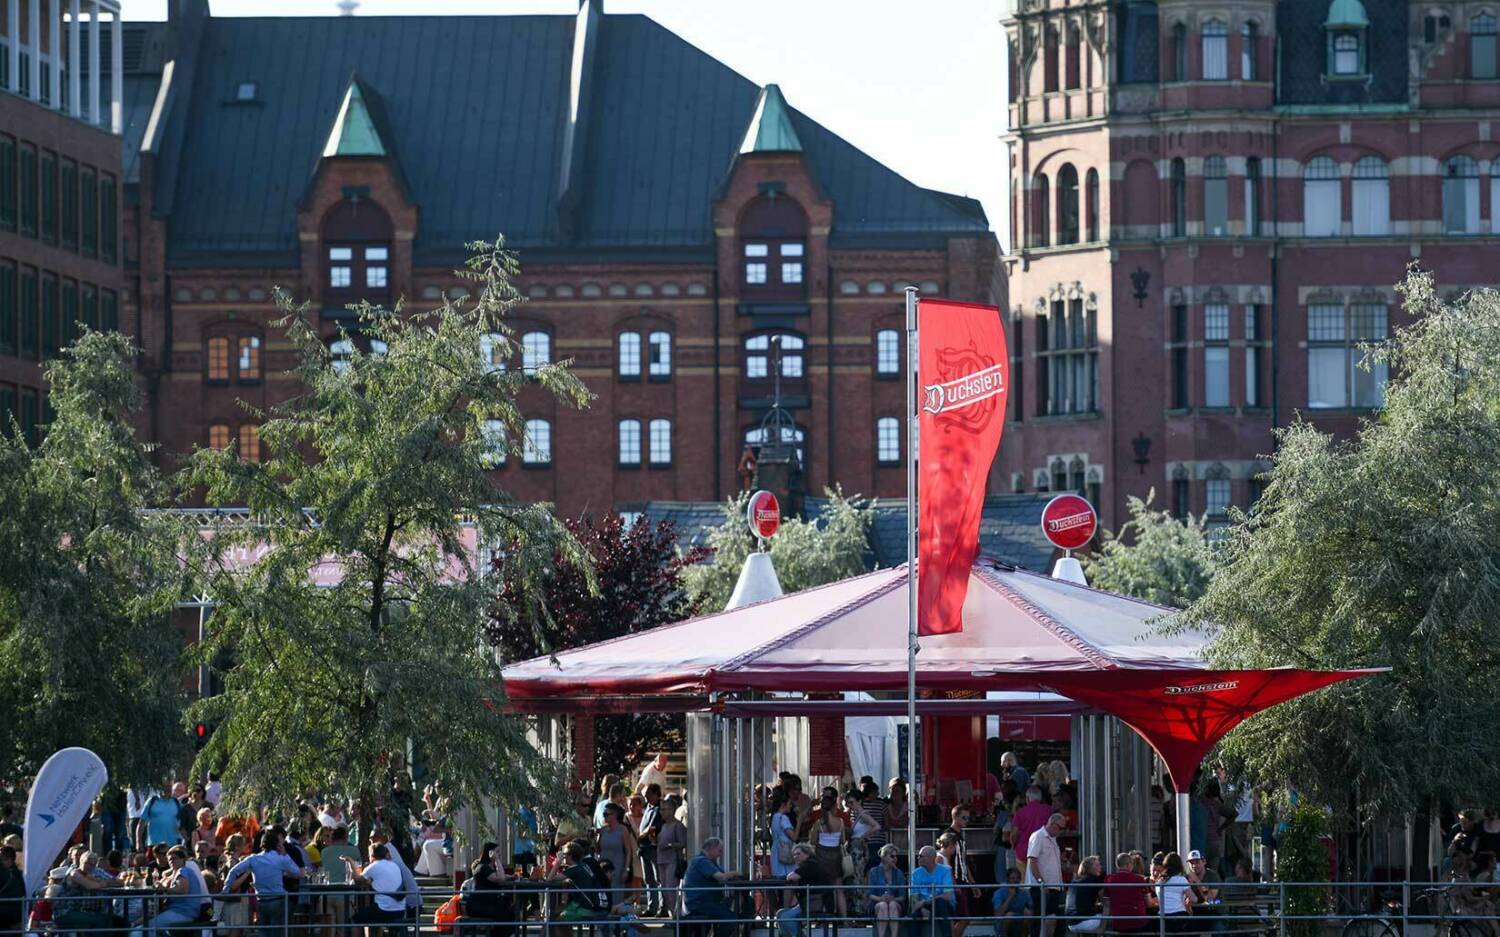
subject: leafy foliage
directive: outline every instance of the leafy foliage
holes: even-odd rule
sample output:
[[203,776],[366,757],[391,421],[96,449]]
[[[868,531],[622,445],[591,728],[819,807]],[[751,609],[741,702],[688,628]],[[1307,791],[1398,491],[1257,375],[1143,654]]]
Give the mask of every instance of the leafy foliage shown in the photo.
[[[628,527],[617,513],[564,522],[590,559],[590,568],[580,568],[559,552],[546,579],[544,604],[550,614],[550,624],[541,629],[531,621],[505,614],[503,607],[491,616],[489,637],[506,663],[647,630],[691,616],[698,609],[683,589],[683,571],[709,557],[705,547],[678,552],[675,526],[665,520],[654,526],[639,518]],[[681,744],[683,719],[679,714],[640,713],[627,716],[599,716],[595,729],[596,778],[608,773],[626,774],[650,752]],[[517,568],[507,553],[492,561],[503,585],[501,599],[512,592],[512,583],[527,572]]]
[[[491,600],[473,542],[508,545],[517,573],[507,597],[507,614],[524,616],[541,605],[544,575],[558,555],[587,568],[587,556],[545,505],[519,505],[496,487],[489,470],[500,446],[517,454],[525,431],[521,394],[550,395],[565,405],[582,406],[589,394],[564,362],[529,369],[493,367],[487,352],[514,350],[504,316],[521,301],[511,284],[516,261],[498,245],[479,244],[464,274],[477,285],[478,298],[416,313],[357,307],[360,328],[378,353],[334,361],[305,309],[278,293],[304,394],[260,416],[263,462],[240,461],[233,452],[196,451],[183,478],[215,504],[248,505],[256,523],[218,535],[194,562],[202,585],[219,601],[207,639],[193,650],[200,663],[228,660],[222,695],[196,703],[194,713],[216,727],[196,769],[218,769],[233,806],[262,802],[283,806],[301,791],[345,790],[368,805],[386,796],[388,767],[411,739],[428,769],[460,803],[484,797],[535,802],[556,795],[553,774],[526,741],[523,722],[502,712],[499,665],[482,638]],[[235,552],[270,546],[248,569],[233,562]],[[338,571],[333,585],[315,586],[308,571],[320,567]],[[463,519],[475,536],[465,541]]]
[[[846,498],[840,489],[829,489],[824,491],[829,500],[825,511],[818,520],[784,519],[775,537],[769,542],[769,551],[784,593],[789,593],[864,573],[872,509],[857,500]],[[694,602],[706,610],[721,610],[730,598],[747,556],[755,549],[755,541],[744,521],[748,495],[743,493],[724,504],[725,521],[710,533],[709,543],[714,552],[712,562],[691,567],[685,571],[685,579]]]
[[56,749],[77,744],[94,750],[105,762],[114,783],[159,784],[165,769],[189,747],[181,715],[186,704],[178,662],[183,645],[170,617],[184,585],[176,548],[183,529],[170,514],[142,512],[169,503],[169,489],[134,436],[131,421],[139,402],[132,369],[135,349],[123,335],[88,333],[51,364],[47,376],[56,416],[39,447],[29,447],[17,432],[0,440],[0,632],[0,776],[30,776]]
[[1166,510],[1153,510],[1154,490],[1143,500],[1133,496],[1128,499],[1130,518],[1116,534],[1105,534],[1096,553],[1083,558],[1088,581],[1095,587],[1117,592],[1175,608],[1184,608],[1203,595],[1213,572],[1214,559],[1202,519],[1191,517],[1179,519]]
[[1400,287],[1416,323],[1396,334],[1383,354],[1393,374],[1379,418],[1363,425],[1355,441],[1341,444],[1301,422],[1283,432],[1265,493],[1256,511],[1231,534],[1208,592],[1182,620],[1222,624],[1210,648],[1212,662],[1224,666],[1391,667],[1390,675],[1359,679],[1294,700],[1248,721],[1226,739],[1221,750],[1233,772],[1294,787],[1311,802],[1363,804],[1369,815],[1392,817],[1426,810],[1439,801],[1485,804],[1500,785],[1500,737],[1481,729],[1500,718],[1494,687],[1500,678],[1500,421],[1500,294],[1487,290],[1470,293],[1451,306],[1438,301],[1430,275],[1413,271]]
[[[1278,837],[1276,856],[1276,875],[1279,881],[1300,883],[1329,881],[1332,877],[1329,852],[1325,842],[1328,831],[1328,820],[1320,807],[1303,800],[1289,810],[1284,831]],[[1286,931],[1296,937],[1317,937],[1326,921],[1314,919],[1331,911],[1331,891],[1325,886],[1299,885],[1285,888]]]

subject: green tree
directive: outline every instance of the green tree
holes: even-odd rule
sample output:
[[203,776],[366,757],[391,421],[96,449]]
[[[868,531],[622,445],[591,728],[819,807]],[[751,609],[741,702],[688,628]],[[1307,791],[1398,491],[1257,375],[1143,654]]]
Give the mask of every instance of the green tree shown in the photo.
[[[1327,818],[1319,805],[1303,801],[1289,809],[1284,830],[1278,836],[1275,873],[1278,881],[1300,883],[1328,881],[1331,877],[1330,854],[1325,841],[1330,829]],[[1285,889],[1286,931],[1296,937],[1318,937],[1326,921],[1317,919],[1331,912],[1332,896],[1327,886],[1299,885]]]
[[[541,613],[542,580],[557,555],[588,569],[587,557],[547,506],[518,504],[496,486],[490,470],[502,455],[518,458],[526,428],[519,396],[549,395],[566,406],[583,406],[589,394],[563,361],[526,369],[490,364],[514,351],[505,317],[521,300],[511,284],[516,260],[497,245],[480,244],[463,274],[476,284],[476,301],[447,301],[431,312],[356,308],[368,353],[333,359],[306,311],[278,293],[304,393],[260,416],[263,461],[241,461],[232,451],[195,451],[183,479],[215,505],[247,505],[255,523],[222,532],[196,564],[204,586],[219,603],[195,658],[204,664],[228,659],[222,695],[197,703],[194,712],[215,727],[197,768],[219,770],[232,805],[264,802],[283,806],[304,791],[348,791],[366,808],[386,796],[391,761],[411,744],[431,776],[461,803],[542,798],[555,777],[526,740],[523,721],[504,713],[499,666],[483,635],[492,595],[461,521],[485,544],[508,551],[518,572],[506,597],[506,613],[533,620]],[[264,544],[271,548],[248,568],[235,568],[234,551]],[[335,585],[315,586],[308,572],[321,564],[342,570]]]
[[[828,501],[822,516],[814,520],[785,518],[768,548],[783,592],[790,593],[866,572],[865,559],[869,549],[867,540],[873,512],[869,506],[844,496],[840,489],[825,490]],[[709,533],[709,545],[713,551],[712,561],[685,569],[684,578],[693,602],[704,611],[718,611],[728,602],[747,556],[757,547],[745,521],[748,494],[741,494],[724,505],[725,521]]]
[[[592,570],[576,567],[559,554],[546,581],[546,605],[552,624],[540,629],[534,623],[506,615],[503,607],[491,622],[490,637],[505,664],[640,632],[689,617],[697,611],[683,588],[683,571],[710,556],[705,547],[678,551],[675,525],[665,521],[653,525],[640,518],[628,526],[616,512],[598,518],[568,519],[567,525],[591,559]],[[651,752],[682,745],[683,717],[673,713],[635,713],[627,715],[601,715],[595,720],[595,776],[629,773]],[[501,554],[492,563],[502,582],[501,601],[511,590],[511,580],[525,572],[513,570],[509,555]],[[597,589],[588,588],[590,571],[597,581]]]
[[1143,500],[1133,496],[1128,499],[1130,518],[1116,534],[1105,534],[1096,553],[1082,557],[1087,579],[1095,587],[1125,594],[1175,608],[1185,608],[1204,594],[1213,571],[1213,554],[1201,517],[1176,518],[1169,511],[1152,509],[1154,490]]
[[1209,650],[1212,662],[1221,666],[1391,667],[1390,675],[1355,680],[1278,706],[1239,727],[1221,746],[1232,771],[1294,787],[1308,800],[1342,807],[1358,802],[1368,816],[1424,815],[1436,803],[1489,804],[1500,785],[1500,737],[1484,728],[1500,720],[1500,702],[1493,690],[1500,678],[1500,306],[1500,293],[1475,291],[1449,306],[1439,301],[1430,275],[1413,271],[1400,287],[1414,324],[1396,333],[1379,355],[1392,374],[1382,410],[1349,442],[1336,441],[1303,422],[1282,432],[1267,488],[1254,513],[1230,533],[1209,590],[1182,620],[1220,625]]
[[0,435],[0,621],[0,776],[30,776],[56,749],[75,745],[90,748],[104,760],[114,783],[157,783],[190,748],[182,717],[187,702],[178,665],[183,643],[170,618],[184,582],[176,550],[182,529],[170,514],[142,511],[170,503],[170,490],[135,437],[131,422],[140,401],[132,370],[135,348],[119,334],[88,333],[48,367],[47,380],[56,414],[39,446],[30,447],[13,425]]

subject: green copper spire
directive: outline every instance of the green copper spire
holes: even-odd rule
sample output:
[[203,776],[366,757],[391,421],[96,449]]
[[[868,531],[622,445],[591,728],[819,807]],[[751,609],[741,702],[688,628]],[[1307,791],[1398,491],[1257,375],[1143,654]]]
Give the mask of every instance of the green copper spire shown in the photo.
[[801,152],[803,148],[791,120],[790,109],[779,87],[775,83],[767,85],[761,90],[751,119],[739,150],[741,154],[756,152]]
[[357,76],[351,80],[322,153],[322,157],[349,156],[364,156],[385,157],[390,153],[372,116],[366,90]]

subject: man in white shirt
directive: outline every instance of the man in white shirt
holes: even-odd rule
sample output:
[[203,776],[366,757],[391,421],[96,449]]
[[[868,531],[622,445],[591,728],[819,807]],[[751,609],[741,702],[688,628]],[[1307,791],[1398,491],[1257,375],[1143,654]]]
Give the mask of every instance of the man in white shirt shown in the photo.
[[418,883],[399,852],[390,842],[389,833],[383,828],[376,828],[371,835],[372,844],[386,845],[388,849],[388,859],[398,867],[402,876],[402,890],[407,911],[419,912],[422,906],[422,899]]
[[374,903],[354,914],[350,922],[359,925],[366,925],[366,937],[372,937],[383,926],[402,923],[406,916],[406,908],[403,892],[403,867],[393,860],[394,851],[387,844],[375,844],[370,847],[370,860],[363,869],[356,869],[352,859],[344,858],[352,880],[357,884],[371,888],[375,895]]
[[1033,907],[1037,909],[1033,924],[1033,935],[1052,937],[1058,919],[1064,912],[1064,897],[1060,850],[1055,837],[1066,827],[1066,817],[1061,813],[1053,813],[1044,826],[1033,833],[1027,845],[1026,856],[1025,884],[1031,887]]
[[642,769],[640,778],[636,788],[636,793],[644,795],[645,790],[652,784],[658,784],[665,794],[668,788],[666,770],[669,755],[665,752],[659,752],[652,761]]

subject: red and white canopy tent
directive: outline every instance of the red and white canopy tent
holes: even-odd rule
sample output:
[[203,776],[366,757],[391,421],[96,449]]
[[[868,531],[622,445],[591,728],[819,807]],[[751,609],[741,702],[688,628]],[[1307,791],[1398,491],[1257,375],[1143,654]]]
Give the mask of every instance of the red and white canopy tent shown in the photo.
[[[1315,689],[1373,672],[1369,670],[1317,671],[1288,668],[1254,671],[1210,670],[1202,654],[1209,635],[1196,629],[1162,633],[1172,609],[981,559],[972,566],[960,632],[921,638],[917,680],[919,690],[1023,690],[1052,692],[1118,717],[1143,737],[1163,759],[1180,793],[1188,788],[1203,756],[1230,729],[1256,712]],[[703,709],[711,694],[905,690],[907,678],[907,577],[902,565],[790,595],[509,666],[504,671],[506,689],[516,709],[536,711]],[[1188,812],[1178,809],[1180,827]]]

